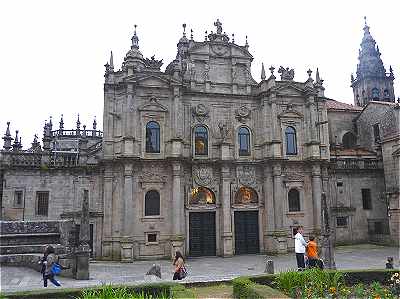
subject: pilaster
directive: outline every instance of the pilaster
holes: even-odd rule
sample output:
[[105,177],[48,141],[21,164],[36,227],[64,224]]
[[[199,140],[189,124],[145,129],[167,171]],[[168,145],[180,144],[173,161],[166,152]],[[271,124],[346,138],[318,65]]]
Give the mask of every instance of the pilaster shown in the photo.
[[233,256],[233,246],[232,223],[230,199],[230,188],[231,178],[230,169],[228,165],[221,165],[221,177],[222,187],[221,191],[222,213],[222,254],[224,257]]
[[313,216],[314,230],[318,233],[321,229],[321,194],[322,190],[321,189],[322,185],[321,178],[321,169],[319,164],[313,164],[312,167],[312,188],[313,210]]
[[181,182],[182,178],[182,164],[178,161],[172,161],[172,176],[173,180],[172,193],[172,220],[171,218],[172,226],[172,235],[171,239],[172,251],[171,253],[173,257],[176,251],[180,251],[184,255],[184,241],[183,230],[185,221],[184,220],[184,209],[183,194]]

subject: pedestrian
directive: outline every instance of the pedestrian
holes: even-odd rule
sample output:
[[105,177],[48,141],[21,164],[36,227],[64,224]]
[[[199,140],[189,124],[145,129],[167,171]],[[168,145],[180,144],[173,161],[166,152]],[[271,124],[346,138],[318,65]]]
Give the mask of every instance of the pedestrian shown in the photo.
[[387,260],[386,265],[386,269],[394,269],[394,264],[393,266],[394,260],[394,258],[392,257],[388,257]]
[[304,231],[302,226],[298,226],[297,228],[297,232],[295,236],[295,249],[298,271],[303,271],[305,268],[305,256],[304,256],[307,244],[303,237],[303,235]]
[[55,251],[54,249],[51,245],[47,245],[44,252],[44,256],[42,258],[42,263],[43,279],[44,287],[47,287],[47,280],[49,280],[56,286],[61,286],[61,284],[55,279],[55,275],[53,269],[53,265],[57,263],[58,259],[59,258],[55,255]]
[[309,241],[307,244],[306,251],[307,258],[308,262],[308,267],[310,268],[317,267],[321,268],[321,264],[318,255],[318,249],[316,241],[314,236],[310,236]]
[[186,277],[187,273],[184,264],[184,259],[180,251],[176,251],[174,262],[173,261],[174,271],[173,280],[181,280]]

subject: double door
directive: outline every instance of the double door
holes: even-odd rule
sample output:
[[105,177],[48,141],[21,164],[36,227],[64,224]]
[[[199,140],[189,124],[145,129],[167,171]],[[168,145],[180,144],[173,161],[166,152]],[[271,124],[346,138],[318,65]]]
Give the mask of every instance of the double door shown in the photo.
[[235,211],[234,215],[235,235],[235,254],[254,254],[259,253],[259,230],[258,215],[258,211]]
[[194,257],[197,256],[216,256],[216,231],[215,216],[215,212],[190,212],[189,215],[189,255]]

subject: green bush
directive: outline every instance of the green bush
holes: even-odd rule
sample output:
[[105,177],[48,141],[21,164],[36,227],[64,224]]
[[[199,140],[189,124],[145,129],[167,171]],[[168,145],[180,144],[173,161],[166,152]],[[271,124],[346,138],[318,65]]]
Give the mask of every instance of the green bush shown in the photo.
[[259,299],[263,298],[258,294],[254,288],[255,284],[249,278],[243,277],[238,277],[240,278],[236,278],[232,281],[233,287],[233,292],[234,298],[241,299],[245,299],[250,298]]
[[99,289],[91,289],[83,290],[82,295],[78,298],[81,299],[143,299],[166,298],[170,298],[171,292],[171,285],[167,284],[155,284],[151,285],[143,285],[136,287],[131,288],[125,287],[117,287],[110,285],[104,285]]

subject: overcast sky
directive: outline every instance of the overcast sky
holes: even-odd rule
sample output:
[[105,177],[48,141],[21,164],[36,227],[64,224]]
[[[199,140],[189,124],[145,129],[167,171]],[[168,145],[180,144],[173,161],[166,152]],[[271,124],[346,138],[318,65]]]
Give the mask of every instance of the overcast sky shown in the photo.
[[[314,70],[318,67],[326,89],[325,96],[349,103],[353,102],[352,91],[349,86],[351,72],[355,73],[359,47],[362,37],[365,14],[372,34],[379,46],[387,72],[391,63],[396,77],[400,77],[399,4],[395,1],[218,1],[82,1],[34,1],[2,0],[0,4],[0,54],[1,60],[0,83],[0,137],[4,135],[7,121],[11,121],[11,129],[14,137],[16,128],[20,131],[24,148],[29,147],[35,133],[42,139],[44,121],[51,115],[53,119],[53,128],[58,128],[59,116],[64,113],[65,130],[74,128],[78,112],[82,123],[91,128],[94,115],[102,129],[104,66],[113,50],[115,68],[119,69],[124,56],[130,47],[134,24],[138,25],[137,29],[141,53],[146,57],[154,56],[164,61],[163,70],[176,54],[176,45],[182,34],[182,23],[187,23],[187,31],[194,30],[194,40],[204,41],[204,32],[214,30],[213,22],[219,17],[228,36],[235,32],[235,43],[244,45],[246,34],[250,45],[249,50],[253,56],[252,73],[255,80],[260,81],[261,64],[295,68],[295,81],[306,81],[308,68]],[[396,97],[400,96],[400,83],[395,81]]]

